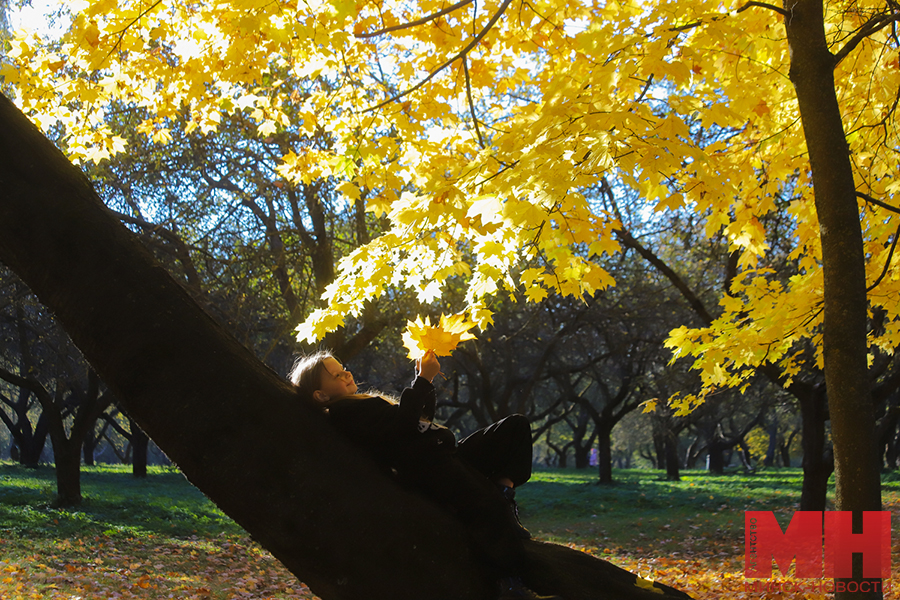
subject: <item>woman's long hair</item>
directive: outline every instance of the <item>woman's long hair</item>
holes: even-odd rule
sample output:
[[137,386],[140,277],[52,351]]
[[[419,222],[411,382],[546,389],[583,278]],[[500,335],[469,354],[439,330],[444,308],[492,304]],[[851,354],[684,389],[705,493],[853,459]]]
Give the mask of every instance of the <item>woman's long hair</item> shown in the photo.
[[324,360],[327,358],[335,358],[331,352],[327,350],[320,350],[310,355],[297,357],[288,375],[290,381],[298,388],[298,392],[303,396],[312,399],[315,391],[321,388],[322,376],[325,371]]
[[[297,388],[299,395],[313,401],[315,391],[321,389],[322,377],[327,371],[324,365],[325,359],[330,358],[338,359],[328,350],[321,350],[312,354],[298,357],[295,361],[288,375],[289,379]],[[397,404],[397,399],[391,395],[375,390],[369,390],[365,393],[348,395],[340,398],[363,398],[376,396]],[[339,399],[335,398],[331,401]]]

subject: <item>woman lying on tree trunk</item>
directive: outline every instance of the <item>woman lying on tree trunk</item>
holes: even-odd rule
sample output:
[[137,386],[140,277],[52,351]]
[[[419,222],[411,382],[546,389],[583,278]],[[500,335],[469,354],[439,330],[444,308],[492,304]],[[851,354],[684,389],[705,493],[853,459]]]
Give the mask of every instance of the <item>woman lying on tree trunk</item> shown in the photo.
[[457,443],[450,430],[433,422],[436,404],[435,390],[431,382],[440,371],[440,365],[434,353],[430,352],[416,362],[416,378],[397,400],[379,393],[359,394],[352,375],[331,353],[324,351],[297,360],[289,376],[300,394],[322,406],[334,427],[373,456],[386,473],[403,485],[423,493],[455,514],[466,526],[475,546],[495,572],[499,582],[501,600],[555,598],[537,595],[523,584],[520,576],[527,567],[522,540],[531,536],[519,521],[514,497],[515,489],[531,477],[532,447],[529,421],[522,415],[512,415],[474,433]]

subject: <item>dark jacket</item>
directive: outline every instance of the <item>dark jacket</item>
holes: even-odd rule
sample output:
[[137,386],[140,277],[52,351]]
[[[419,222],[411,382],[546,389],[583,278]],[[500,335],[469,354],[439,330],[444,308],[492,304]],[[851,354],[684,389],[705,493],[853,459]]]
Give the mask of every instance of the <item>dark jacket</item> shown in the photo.
[[434,386],[424,378],[417,377],[411,387],[404,389],[397,404],[376,396],[351,397],[338,400],[328,407],[329,421],[349,439],[369,452],[385,467],[394,468],[410,456],[430,452],[451,452],[456,446],[455,436],[447,429],[431,422],[435,415],[436,397]]

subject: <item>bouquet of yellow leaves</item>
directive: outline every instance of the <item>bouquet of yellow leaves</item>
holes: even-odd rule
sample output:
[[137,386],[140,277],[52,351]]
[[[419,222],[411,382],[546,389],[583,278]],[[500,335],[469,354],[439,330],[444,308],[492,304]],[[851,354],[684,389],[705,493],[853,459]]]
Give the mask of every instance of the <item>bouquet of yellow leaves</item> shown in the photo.
[[404,346],[409,350],[408,358],[418,359],[423,357],[427,351],[432,350],[438,356],[449,356],[459,343],[476,337],[467,331],[476,325],[471,321],[467,321],[464,313],[449,316],[441,315],[438,325],[431,325],[429,317],[425,317],[424,321],[418,316],[415,322],[408,321],[407,330],[402,337]]

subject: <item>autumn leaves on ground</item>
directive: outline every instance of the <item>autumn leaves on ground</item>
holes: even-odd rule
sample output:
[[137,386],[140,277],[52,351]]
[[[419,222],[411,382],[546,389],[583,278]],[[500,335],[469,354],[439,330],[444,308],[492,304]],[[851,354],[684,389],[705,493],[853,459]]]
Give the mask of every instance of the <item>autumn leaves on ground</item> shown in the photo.
[[[84,475],[85,504],[77,510],[52,509],[54,482],[51,468],[31,470],[0,462],[0,599],[10,600],[122,598],[271,599],[304,599],[316,597],[173,470],[153,469],[146,480],[133,479],[124,467],[86,467]],[[743,573],[743,514],[745,510],[774,510],[782,522],[795,510],[801,479],[799,469],[778,469],[750,475],[736,474],[714,477],[702,472],[686,472],[681,482],[666,482],[659,471],[617,471],[618,484],[598,486],[592,471],[542,470],[519,492],[524,520],[538,539],[569,545],[594,554],[644,576],[680,588],[699,600],[718,598],[772,598],[772,594],[745,591]],[[900,482],[885,481],[885,504],[894,514],[894,531],[900,523]],[[825,599],[825,594],[799,593],[780,598]]]

